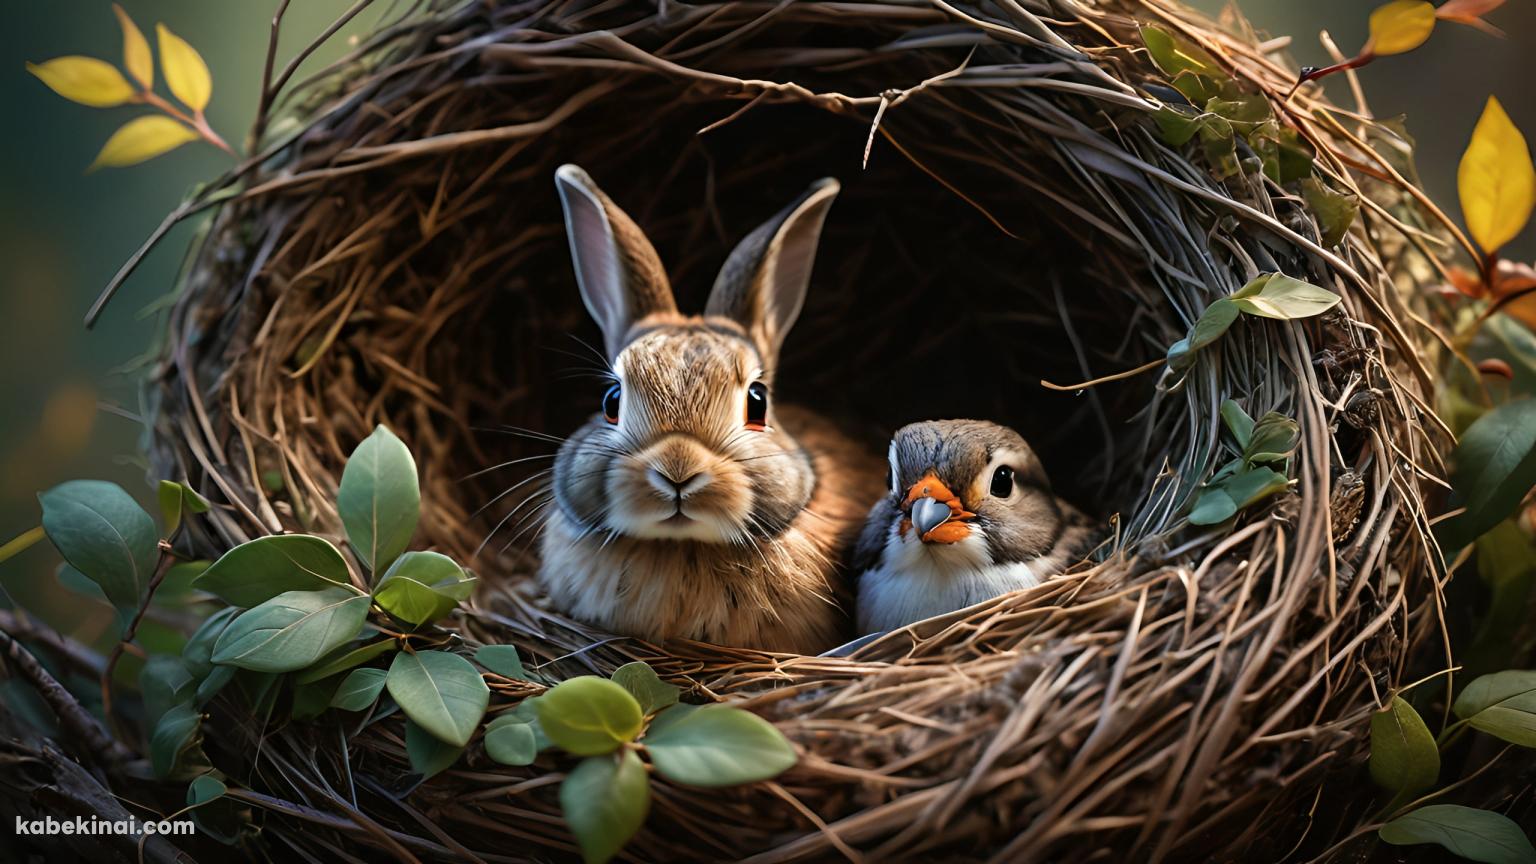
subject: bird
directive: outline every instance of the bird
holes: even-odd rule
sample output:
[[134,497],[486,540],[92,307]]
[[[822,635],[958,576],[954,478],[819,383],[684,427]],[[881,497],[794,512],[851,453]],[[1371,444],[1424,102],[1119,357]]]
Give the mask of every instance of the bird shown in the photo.
[[857,620],[862,634],[888,631],[972,605],[1012,591],[1033,587],[1081,559],[1092,547],[1096,525],[1083,512],[1054,494],[1041,461],[1017,431],[983,419],[915,422],[896,431],[888,451],[890,470],[888,493],[873,507],[857,542],[850,569],[857,574]]

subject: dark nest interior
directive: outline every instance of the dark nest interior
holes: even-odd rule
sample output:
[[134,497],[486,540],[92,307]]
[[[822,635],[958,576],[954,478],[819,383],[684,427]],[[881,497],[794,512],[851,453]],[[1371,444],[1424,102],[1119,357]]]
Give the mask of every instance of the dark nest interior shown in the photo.
[[[160,476],[186,476],[217,505],[198,540],[211,553],[264,533],[303,530],[341,537],[333,500],[344,457],[377,422],[390,425],[415,451],[424,490],[420,544],[465,560],[485,584],[453,626],[467,643],[514,643],[555,679],[644,659],[699,699],[734,698],[778,724],[803,756],[779,782],[723,793],[658,784],[651,819],[625,853],[636,860],[972,858],[1076,861],[1117,849],[1150,859],[1224,859],[1304,843],[1319,852],[1360,824],[1356,806],[1314,807],[1329,773],[1359,768],[1368,717],[1437,628],[1427,502],[1447,439],[1437,431],[1423,357],[1431,342],[1405,300],[1432,274],[1434,240],[1398,171],[1369,149],[1383,130],[1306,89],[1285,101],[1296,72],[1234,16],[1218,23],[1159,0],[959,2],[475,2],[421,2],[391,17],[341,63],[291,87],[257,122],[259,155],[201,193],[167,222],[216,206],[211,227],[193,254],[152,392]],[[530,582],[549,454],[599,402],[597,335],[578,298],[551,174],[561,162],[579,162],[655,241],[686,310],[695,310],[731,244],[819,176],[841,179],[806,308],[785,349],[778,396],[832,413],[879,445],[901,423],[968,415],[1012,424],[1036,445],[1061,492],[1106,522],[1098,558],[1041,587],[889,635],[846,659],[774,655],[695,644],[654,646],[593,631],[544,607]],[[573,854],[554,796],[564,764],[548,755],[526,770],[498,767],[472,746],[464,762],[419,786],[407,775],[398,717],[339,729],[333,721],[260,730],[235,697],[219,700],[206,728],[208,753],[262,812],[274,841],[319,856],[341,851],[508,860]],[[1142,47],[1137,24],[1153,23],[1204,49],[1312,147],[1320,179],[1361,199],[1361,218],[1339,244],[1325,248],[1303,198],[1253,170],[1218,179],[1196,147],[1164,144],[1152,115],[1174,93]],[[1288,492],[1223,527],[1185,525],[1190,497],[1220,461],[1218,407],[1225,398],[1294,418],[1303,430]],[[1212,302],[1271,270],[1338,291],[1343,303],[1319,320],[1242,321],[1179,382],[1159,370],[1076,388],[1158,360]],[[493,713],[542,688],[517,683],[493,690]]]

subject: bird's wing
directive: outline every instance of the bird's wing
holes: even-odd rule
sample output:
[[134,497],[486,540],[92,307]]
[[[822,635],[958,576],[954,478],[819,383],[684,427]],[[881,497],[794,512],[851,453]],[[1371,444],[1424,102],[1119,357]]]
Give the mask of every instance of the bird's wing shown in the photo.
[[857,540],[851,559],[849,571],[854,580],[866,571],[878,566],[882,557],[886,540],[891,525],[899,515],[896,502],[888,496],[879,501],[872,510]]

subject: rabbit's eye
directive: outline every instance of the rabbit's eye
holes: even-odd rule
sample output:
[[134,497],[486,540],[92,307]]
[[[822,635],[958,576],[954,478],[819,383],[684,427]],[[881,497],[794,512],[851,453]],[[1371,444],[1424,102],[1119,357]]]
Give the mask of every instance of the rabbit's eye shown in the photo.
[[1007,466],[1000,466],[994,473],[991,481],[990,494],[998,498],[1008,498],[1014,490],[1014,470]]
[[619,420],[619,414],[621,399],[621,385],[615,384],[608,389],[603,398],[602,405],[605,420],[610,424],[617,424]]
[[761,382],[754,382],[748,387],[746,406],[746,424],[748,428],[759,430],[766,428],[766,419],[768,404],[768,391],[766,385]]

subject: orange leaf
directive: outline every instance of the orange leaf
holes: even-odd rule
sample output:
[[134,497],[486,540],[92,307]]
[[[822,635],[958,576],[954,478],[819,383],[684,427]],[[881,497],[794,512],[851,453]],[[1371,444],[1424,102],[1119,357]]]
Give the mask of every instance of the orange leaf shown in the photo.
[[124,41],[124,62],[129,74],[147,90],[153,86],[154,76],[154,67],[149,45],[144,35],[120,5],[113,3],[113,9],[119,21]]
[[1381,56],[1405,53],[1414,50],[1425,42],[1432,33],[1436,18],[1435,6],[1424,0],[1393,0],[1373,10],[1369,19],[1369,39],[1364,53]]
[[1436,9],[1436,15],[1438,19],[1471,26],[1497,36],[1505,36],[1502,31],[1482,20],[1483,16],[1505,4],[1506,0],[1449,0]]
[[1483,283],[1480,274],[1469,270],[1458,265],[1452,265],[1448,271],[1449,282],[1460,294],[1473,298],[1481,297],[1488,291]]

